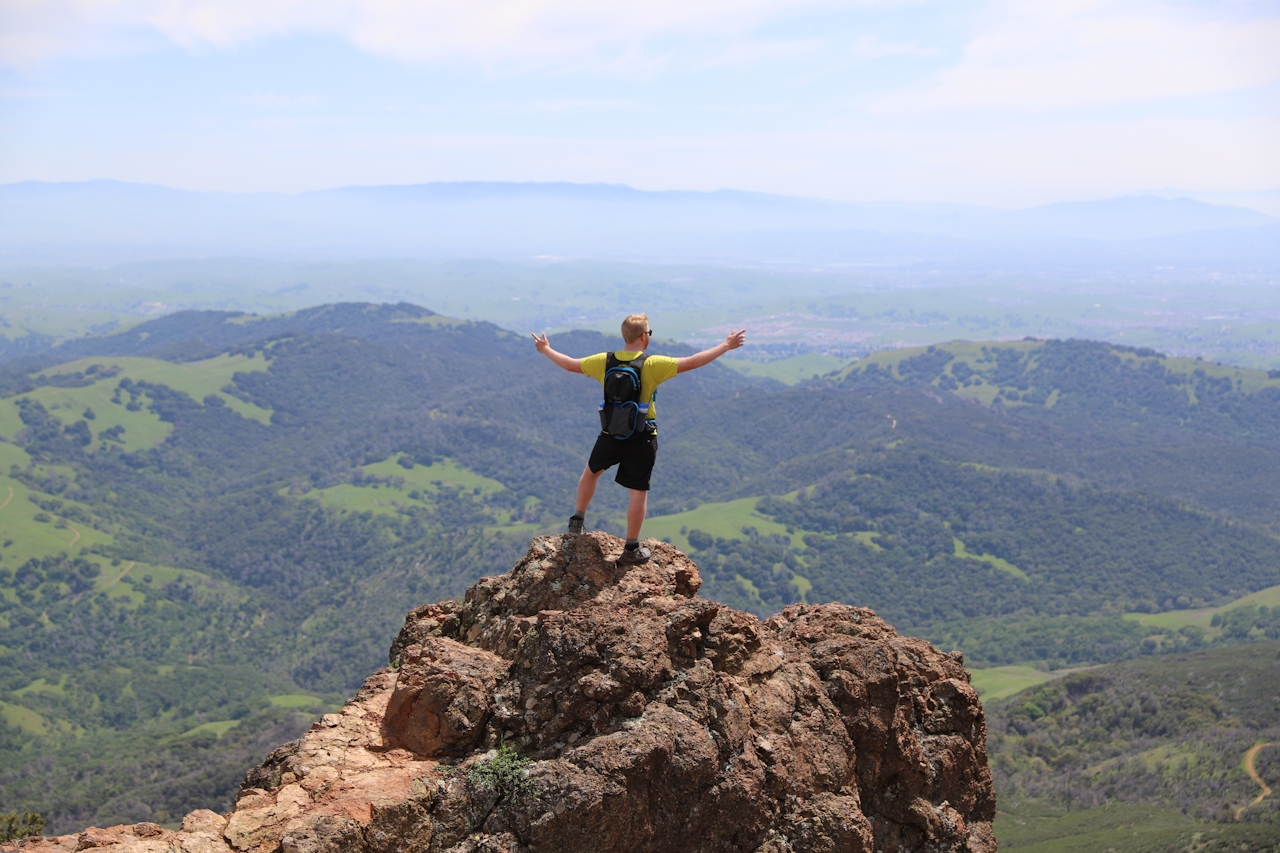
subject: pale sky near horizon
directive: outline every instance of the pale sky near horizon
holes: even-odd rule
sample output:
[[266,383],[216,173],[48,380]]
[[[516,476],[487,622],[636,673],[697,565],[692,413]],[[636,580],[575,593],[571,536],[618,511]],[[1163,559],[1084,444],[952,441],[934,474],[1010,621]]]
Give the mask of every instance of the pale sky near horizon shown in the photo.
[[1078,0],[916,2],[791,0],[654,0],[628,4],[582,0],[8,0],[0,6],[0,183],[108,178],[203,190],[292,192],[346,185],[462,180],[618,182],[644,189],[739,189],[857,201],[892,200],[1020,206],[1170,187],[1222,192],[1280,189],[1280,0],[1107,2]]

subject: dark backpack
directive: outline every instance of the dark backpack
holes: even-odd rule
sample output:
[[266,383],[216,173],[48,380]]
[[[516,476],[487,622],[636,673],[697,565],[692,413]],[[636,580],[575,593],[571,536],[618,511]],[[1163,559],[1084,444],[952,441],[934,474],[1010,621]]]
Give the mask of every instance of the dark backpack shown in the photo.
[[611,352],[607,354],[606,368],[603,385],[604,399],[599,408],[602,430],[616,439],[623,440],[628,439],[638,431],[646,431],[650,404],[641,401],[642,370],[647,354],[643,353],[630,361],[623,361],[617,358],[615,353]]

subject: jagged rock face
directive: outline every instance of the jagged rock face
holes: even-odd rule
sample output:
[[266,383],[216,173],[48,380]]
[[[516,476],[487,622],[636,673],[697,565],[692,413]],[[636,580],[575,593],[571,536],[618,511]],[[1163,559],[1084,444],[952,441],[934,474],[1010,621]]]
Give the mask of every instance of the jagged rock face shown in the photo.
[[[984,713],[959,658],[897,633],[869,610],[840,605],[796,605],[765,621],[697,597],[697,566],[670,545],[649,542],[655,556],[647,566],[618,568],[621,540],[597,533],[538,538],[510,574],[481,580],[459,601],[412,610],[391,649],[391,667],[372,674],[355,698],[249,773],[234,811],[215,837],[207,820],[195,830],[124,839],[99,846],[112,851],[175,850],[253,853],[410,853],[588,853],[714,853],[870,853],[874,851],[993,851],[994,795],[986,758]],[[498,748],[514,748],[529,760],[518,785],[486,784],[475,769],[502,761]],[[78,849],[59,839],[25,846],[31,850]]]

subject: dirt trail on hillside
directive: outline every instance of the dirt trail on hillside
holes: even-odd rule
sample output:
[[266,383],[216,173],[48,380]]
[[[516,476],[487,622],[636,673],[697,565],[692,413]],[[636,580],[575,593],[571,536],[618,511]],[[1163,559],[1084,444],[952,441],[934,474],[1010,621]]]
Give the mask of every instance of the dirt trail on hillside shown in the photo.
[[7,496],[4,501],[0,504],[0,509],[4,509],[10,503],[14,496],[14,492],[13,488],[9,485]]
[[1259,751],[1265,747],[1278,745],[1273,742],[1255,744],[1244,756],[1244,769],[1251,779],[1261,787],[1261,793],[1246,805],[1236,809],[1235,818],[1239,821],[1246,809],[1260,803],[1271,794],[1272,790],[1259,775],[1256,770],[1254,762]]
[[129,561],[124,566],[119,576],[106,587],[106,591],[110,589],[125,577],[132,568],[136,565],[135,561]]

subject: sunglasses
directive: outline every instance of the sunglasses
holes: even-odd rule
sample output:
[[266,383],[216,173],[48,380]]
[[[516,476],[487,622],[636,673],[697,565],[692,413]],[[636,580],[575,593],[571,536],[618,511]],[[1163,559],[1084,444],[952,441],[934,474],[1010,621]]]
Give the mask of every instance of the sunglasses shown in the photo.
[[645,333],[645,334],[651,337],[652,337],[653,333],[651,329]]

